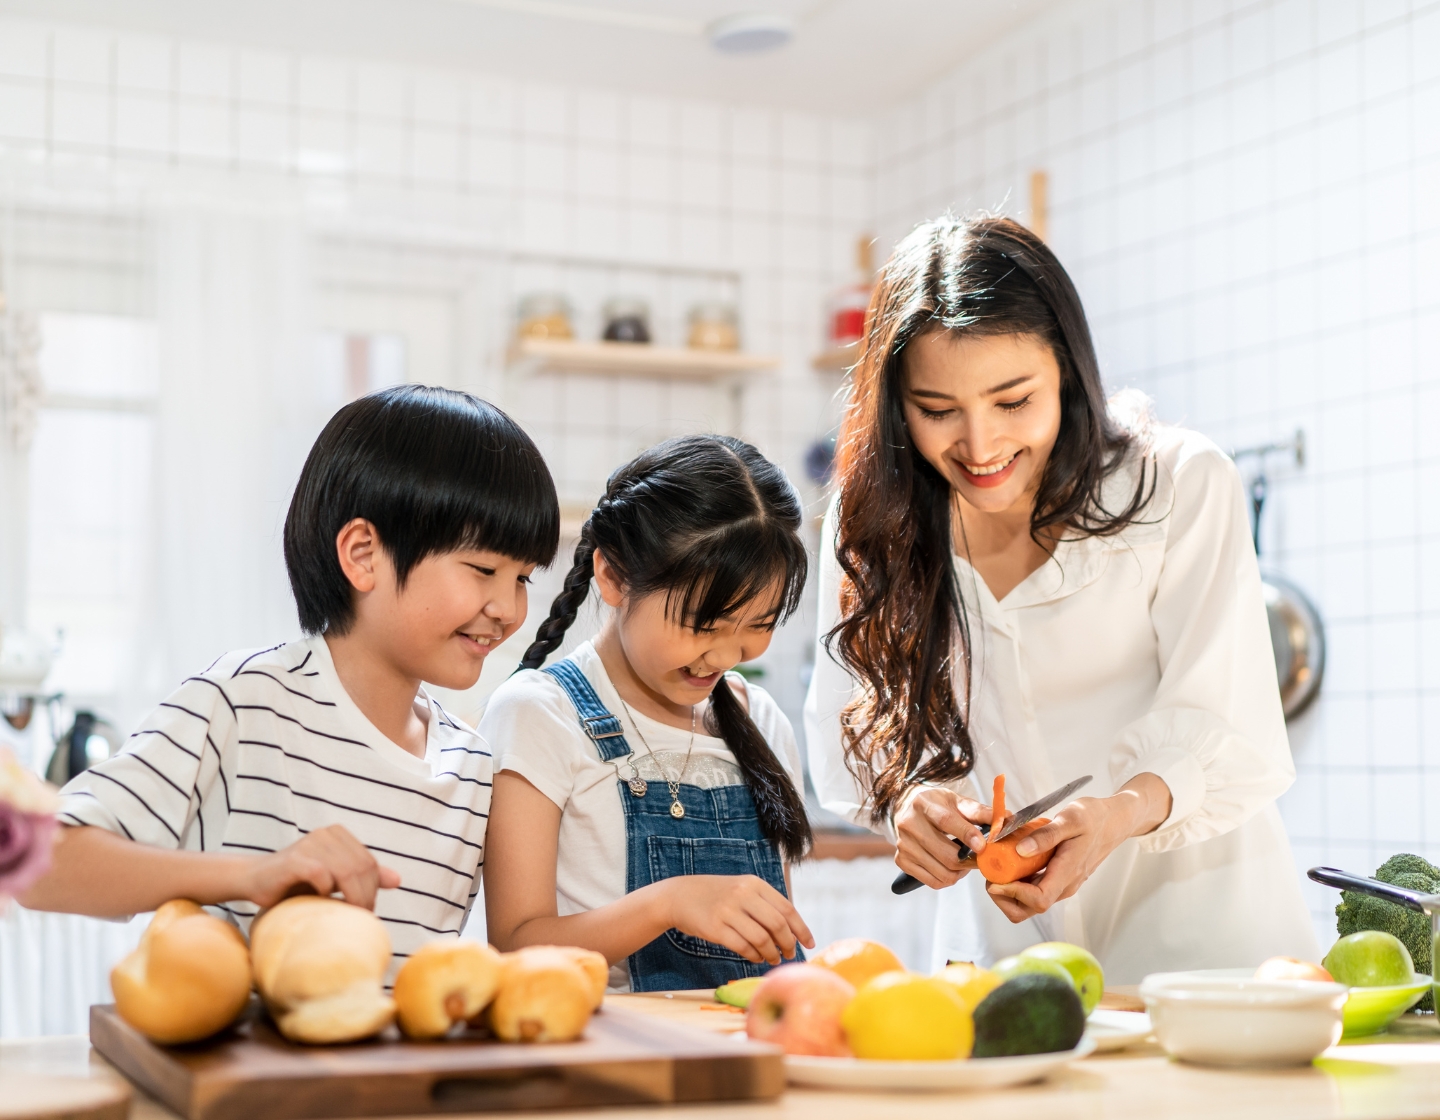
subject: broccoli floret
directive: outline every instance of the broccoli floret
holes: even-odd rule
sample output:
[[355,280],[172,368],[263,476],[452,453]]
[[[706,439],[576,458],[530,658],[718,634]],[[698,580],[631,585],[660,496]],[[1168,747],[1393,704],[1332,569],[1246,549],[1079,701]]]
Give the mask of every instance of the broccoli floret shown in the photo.
[[[1396,936],[1408,948],[1417,972],[1429,974],[1432,970],[1432,947],[1431,924],[1428,916],[1399,905],[1349,891],[1342,891],[1340,904],[1336,908],[1338,934],[1342,937],[1363,930],[1379,930]],[[1440,893],[1440,871],[1418,855],[1403,853],[1389,858],[1376,872],[1376,879],[1427,894]],[[1432,995],[1428,994],[1417,1006],[1417,1010],[1434,1010]]]
[[[1381,881],[1398,885],[1399,881],[1395,876],[1404,875],[1419,875],[1434,883],[1440,883],[1440,870],[1421,857],[1410,853],[1400,853],[1389,858],[1375,873],[1375,877]],[[1434,893],[1428,889],[1425,893]]]

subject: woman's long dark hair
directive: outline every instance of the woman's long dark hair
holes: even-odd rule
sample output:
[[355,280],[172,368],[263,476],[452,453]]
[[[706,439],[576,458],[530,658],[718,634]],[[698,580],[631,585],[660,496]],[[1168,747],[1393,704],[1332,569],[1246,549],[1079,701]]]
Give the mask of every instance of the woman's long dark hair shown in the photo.
[[920,225],[900,243],[882,270],[868,310],[866,332],[837,449],[837,556],[840,567],[840,621],[826,637],[827,646],[863,686],[840,715],[846,765],[863,786],[873,820],[886,819],[911,783],[951,781],[969,774],[975,757],[954,674],[961,673],[968,698],[970,641],[952,559],[952,486],[915,448],[905,421],[902,400],[906,347],[921,335],[938,330],[961,336],[1028,335],[1048,343],[1061,370],[1059,433],[1039,483],[1030,534],[1048,550],[1064,535],[1114,535],[1137,520],[1154,490],[1154,470],[1142,463],[1136,487],[1121,509],[1111,512],[1102,503],[1102,485],[1123,463],[1136,438],[1109,415],[1088,325],[1077,290],[1045,242],[1011,219],[988,217],[966,220],[947,217]]
[[[748,444],[732,437],[698,436],[673,439],[653,447],[610,475],[605,494],[582,527],[572,569],[520,665],[538,669],[559,645],[589,593],[597,548],[616,572],[629,597],[665,592],[668,615],[698,630],[779,589],[776,625],[797,610],[807,577],[807,555],[801,539],[802,507],[797,493],[781,470]],[[813,840],[802,797],[731,688],[722,681],[712,691],[706,730],[724,740],[736,759],[755,802],[762,831],[791,861],[803,857]]]

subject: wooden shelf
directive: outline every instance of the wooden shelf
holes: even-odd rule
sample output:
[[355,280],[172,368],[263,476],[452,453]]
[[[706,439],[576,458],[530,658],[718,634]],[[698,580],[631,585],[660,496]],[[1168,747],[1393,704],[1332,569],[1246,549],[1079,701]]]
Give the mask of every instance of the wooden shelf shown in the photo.
[[719,380],[779,366],[778,357],[736,351],[723,352],[627,343],[521,339],[509,351],[509,362],[512,368],[528,373],[545,372],[579,373],[700,380]]
[[819,828],[814,831],[814,845],[809,857],[813,859],[827,859],[852,860],[858,858],[893,857],[895,849],[885,838],[873,833],[834,829]]
[[812,361],[812,366],[817,370],[837,372],[846,372],[858,361],[860,352],[858,343],[852,343],[845,346],[831,348],[815,356]]

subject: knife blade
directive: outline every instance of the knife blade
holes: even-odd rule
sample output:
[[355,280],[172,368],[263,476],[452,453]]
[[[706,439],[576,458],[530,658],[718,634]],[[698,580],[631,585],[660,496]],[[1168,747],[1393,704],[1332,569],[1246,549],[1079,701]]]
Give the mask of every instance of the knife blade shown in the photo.
[[[1091,774],[1076,779],[1018,811],[1012,816],[1008,815],[999,835],[995,837],[996,841],[1003,839],[1068,798],[1092,780]],[[891,892],[898,895],[909,893],[922,885],[918,880],[903,871],[892,883]],[[963,842],[956,840],[961,860],[974,858],[974,853]],[[988,837],[989,825],[980,825],[980,829]]]
[[1065,800],[1092,780],[1092,776],[1086,775],[1072,781],[1059,789],[1018,811],[1012,816],[1008,816],[1004,826],[995,840],[1003,839]]

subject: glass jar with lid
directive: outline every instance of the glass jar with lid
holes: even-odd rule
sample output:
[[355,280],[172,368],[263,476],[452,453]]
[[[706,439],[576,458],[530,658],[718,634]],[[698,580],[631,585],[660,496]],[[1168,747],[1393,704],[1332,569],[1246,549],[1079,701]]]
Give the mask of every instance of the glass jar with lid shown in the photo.
[[537,292],[525,296],[519,301],[517,334],[520,339],[571,340],[574,336],[570,303],[563,294],[554,292]]
[[699,303],[692,307],[689,314],[688,346],[693,349],[724,352],[739,350],[740,338],[738,327],[738,312],[734,304],[718,301]]
[[650,327],[650,311],[648,303],[642,299],[631,297],[617,297],[605,302],[602,313],[604,326],[602,336],[605,341],[644,344],[652,342]]

